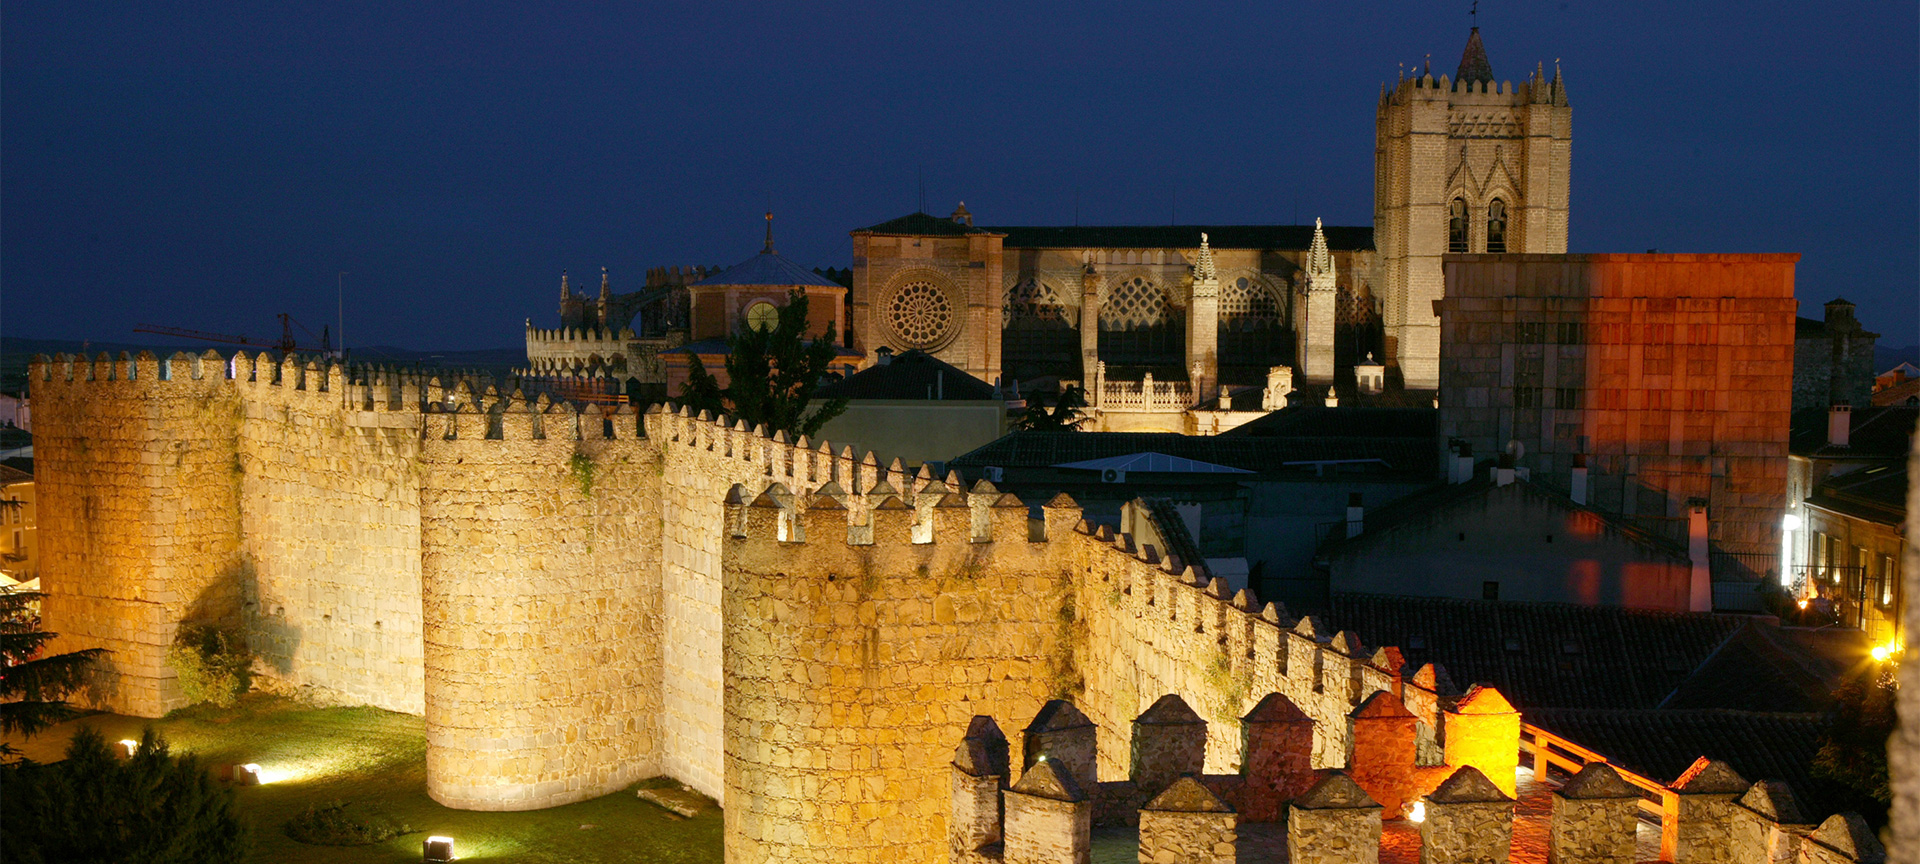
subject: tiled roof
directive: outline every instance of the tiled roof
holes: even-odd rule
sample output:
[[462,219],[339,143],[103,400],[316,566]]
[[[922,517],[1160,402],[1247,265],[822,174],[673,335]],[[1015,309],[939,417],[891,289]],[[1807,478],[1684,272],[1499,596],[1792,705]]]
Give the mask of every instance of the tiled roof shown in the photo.
[[1894,385],[1872,394],[1872,400],[1875,406],[1891,406],[1906,405],[1911,399],[1920,399],[1920,378],[1913,378]]
[[1311,467],[1291,466],[1286,463],[1343,460],[1379,460],[1379,469],[1386,473],[1425,477],[1433,476],[1438,459],[1431,438],[1336,436],[1313,436],[1266,438],[1215,436],[1190,436],[1168,433],[1071,432],[1067,433],[1013,433],[950,461],[951,467],[1035,468],[1150,452],[1264,473],[1310,473]]
[[1547,487],[1517,479],[1505,487],[1495,487],[1483,471],[1477,471],[1474,479],[1458,484],[1444,483],[1398,499],[1366,513],[1366,531],[1353,538],[1335,537],[1328,548],[1343,546],[1362,547],[1377,542],[1394,528],[1411,520],[1425,520],[1433,514],[1493,495],[1523,495],[1568,512],[1584,512],[1592,515],[1611,533],[1661,554],[1687,559],[1688,549],[1670,539],[1574,502],[1571,498]]
[[33,474],[8,465],[0,464],[0,486],[22,483],[33,482],[34,478]]
[[1782,629],[1750,620],[1746,626],[1738,629],[1669,694],[1658,707],[1666,709],[1726,709],[1785,712],[1820,712],[1831,707],[1831,693],[1851,669],[1851,660],[1865,654],[1865,645],[1857,645],[1849,653],[1844,646],[1826,646],[1834,656],[1825,655],[1789,638]]
[[1472,28],[1456,73],[1455,81],[1478,82],[1492,82],[1494,78],[1477,26]]
[[1834,477],[1817,486],[1807,500],[1811,505],[1857,518],[1890,526],[1899,526],[1905,521],[1908,484],[1908,468],[1903,464],[1896,463],[1865,468]]
[[1438,430],[1438,411],[1430,408],[1342,408],[1330,410],[1304,406],[1269,413],[1224,433],[1220,437],[1280,437],[1345,436],[1418,438],[1432,442]]
[[1189,531],[1176,506],[1170,498],[1135,498],[1136,503],[1146,507],[1165,547],[1164,552],[1179,558],[1182,563],[1206,570],[1205,557]]
[[949,401],[977,401],[998,399],[994,387],[958,368],[918,350],[906,351],[884,365],[875,365],[836,382],[822,386],[814,392],[817,398],[920,400],[940,398]]
[[[980,229],[1006,235],[1003,248],[1122,248],[1133,249],[1198,248],[1201,233],[1207,233],[1210,248],[1217,249],[1304,250],[1311,246],[1314,225],[1167,225],[1163,226],[993,226]],[[1364,226],[1324,226],[1324,233],[1329,249],[1343,251],[1373,249],[1373,228]]]
[[[710,338],[687,343],[676,347],[659,351],[659,355],[690,354],[698,354],[706,356],[730,354],[730,348],[726,339],[718,338]],[[852,359],[866,356],[857,350],[842,346],[836,346],[836,357]]]
[[1115,469],[1133,472],[1251,474],[1243,469],[1151,452],[1133,454],[1062,464],[1053,467],[1100,471]]
[[1911,438],[1920,419],[1920,407],[1902,405],[1856,406],[1851,409],[1848,446],[1838,447],[1828,444],[1829,408],[1809,408],[1794,412],[1790,421],[1789,451],[1793,454],[1813,458],[1866,459],[1905,459],[1911,449]]
[[1332,628],[1354,631],[1370,645],[1398,645],[1411,667],[1438,662],[1458,685],[1487,684],[1496,688],[1524,713],[1541,708],[1655,708],[1748,620],[1738,617],[1571,605],[1335,593],[1326,619]]
[[922,212],[917,212],[853,231],[879,234],[900,235],[956,236],[987,233],[992,229],[977,228],[945,218],[935,216]]
[[774,252],[763,251],[722,272],[692,284],[696,286],[797,286],[844,287]]
[[1660,782],[1672,782],[1701,756],[1729,763],[1746,781],[1781,780],[1789,784],[1797,801],[1810,817],[1817,818],[1854,805],[1843,791],[1826,781],[1813,779],[1809,770],[1826,724],[1822,714],[1744,711],[1723,709],[1671,710],[1544,709],[1525,713],[1524,720],[1604,755],[1610,762]]

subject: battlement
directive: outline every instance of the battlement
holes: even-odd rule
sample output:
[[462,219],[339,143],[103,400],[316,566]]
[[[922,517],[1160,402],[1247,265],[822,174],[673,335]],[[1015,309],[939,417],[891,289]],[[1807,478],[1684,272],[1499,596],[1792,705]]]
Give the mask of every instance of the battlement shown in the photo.
[[1502,81],[1456,81],[1444,73],[1436,78],[1429,72],[1417,76],[1403,77],[1391,87],[1383,86],[1378,106],[1383,110],[1390,106],[1422,102],[1444,101],[1456,105],[1501,105],[1514,106],[1535,104],[1565,107],[1567,103],[1564,83],[1557,69],[1554,78],[1548,79],[1538,70],[1522,82]]
[[[1380,860],[1384,843],[1407,856],[1410,831],[1387,837],[1383,821],[1398,818],[1405,803],[1416,809],[1419,861],[1436,864],[1500,861],[1618,862],[1640,860],[1636,849],[1641,792],[1604,761],[1587,764],[1557,787],[1535,786],[1527,805],[1534,832],[1547,840],[1515,842],[1515,791],[1473,765],[1414,766],[1412,751],[1384,746],[1357,747],[1345,767],[1312,769],[1297,759],[1313,729],[1283,694],[1271,693],[1239,721],[1248,741],[1247,762],[1232,774],[1203,774],[1198,761],[1208,725],[1176,695],[1163,696],[1133,721],[1132,767],[1124,780],[1095,781],[1098,745],[1087,717],[1068,701],[1051,701],[1022,732],[1023,768],[1016,780],[1007,740],[993,716],[973,717],[950,763],[949,860],[955,864],[1084,862],[1094,825],[1134,825],[1140,861],[1249,862],[1252,850],[1283,837],[1291,864],[1341,864]],[[1858,814],[1835,814],[1814,827],[1803,819],[1783,783],[1749,783],[1724,763],[1703,758],[1662,792],[1674,805],[1681,840],[1674,861],[1883,862],[1886,852]],[[1411,802],[1385,797],[1366,778],[1397,769],[1422,775],[1421,789]],[[1357,736],[1393,712],[1375,709],[1352,715]]]
[[496,390],[499,385],[491,374],[478,371],[441,370],[431,373],[370,364],[344,364],[310,355],[237,352],[228,356],[212,349],[202,353],[174,352],[163,360],[144,350],[133,356],[124,351],[116,355],[36,355],[29,364],[28,380],[37,395],[68,397],[97,394],[109,398],[133,393],[163,395],[173,391],[187,396],[187,388],[171,389],[182,382],[222,383],[237,394],[327,394],[325,404],[362,410],[423,411],[427,402],[443,402],[450,391]]
[[535,328],[529,318],[526,324],[526,339],[530,345],[553,343],[575,344],[580,343],[606,343],[612,345],[641,338],[629,327],[624,327],[616,331],[611,328],[597,327],[571,327],[547,329]]

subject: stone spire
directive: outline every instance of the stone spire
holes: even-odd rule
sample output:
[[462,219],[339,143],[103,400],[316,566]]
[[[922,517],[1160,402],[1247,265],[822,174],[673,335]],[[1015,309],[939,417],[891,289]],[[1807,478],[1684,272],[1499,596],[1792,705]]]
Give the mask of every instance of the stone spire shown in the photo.
[[610,292],[610,285],[608,271],[607,267],[602,266],[602,282],[600,288],[600,293],[603,300],[609,296]]
[[1477,83],[1490,83],[1494,80],[1490,65],[1477,26],[1472,28],[1456,74],[1456,82]]
[[1214,258],[1209,246],[1208,235],[1203,231],[1196,263],[1194,277],[1196,282],[1217,280],[1217,273]]
[[1305,269],[1309,280],[1309,290],[1333,290],[1336,273],[1336,267],[1326,242],[1321,218],[1316,218],[1315,229],[1307,257]]
[[567,271],[563,269],[560,291],[560,296],[562,300],[568,300],[571,296]]

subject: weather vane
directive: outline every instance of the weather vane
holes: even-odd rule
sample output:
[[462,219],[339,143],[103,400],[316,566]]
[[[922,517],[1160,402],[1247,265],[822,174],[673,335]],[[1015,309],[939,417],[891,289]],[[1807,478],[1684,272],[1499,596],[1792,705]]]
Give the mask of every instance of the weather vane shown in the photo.
[[1473,0],[1470,9],[1470,16],[1471,26],[1477,28],[1477,12],[1478,0]]

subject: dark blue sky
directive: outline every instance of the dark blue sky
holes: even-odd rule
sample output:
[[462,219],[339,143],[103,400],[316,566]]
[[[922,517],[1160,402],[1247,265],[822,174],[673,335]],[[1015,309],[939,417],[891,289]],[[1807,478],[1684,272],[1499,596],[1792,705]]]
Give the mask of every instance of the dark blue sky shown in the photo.
[[[983,224],[1071,223],[1077,194],[1083,224],[1165,223],[1175,203],[1181,223],[1370,222],[1374,104],[1382,83],[1431,54],[1435,70],[1452,72],[1467,34],[1466,2],[979,4],[550,4],[277,3],[241,6],[11,1],[0,15],[0,320],[6,336],[127,340],[136,321],[265,336],[283,309],[316,328],[334,319],[336,273],[346,276],[348,343],[448,349],[519,345],[523,318],[552,323],[560,269],[592,282],[606,265],[620,290],[633,290],[651,265],[730,264],[758,250],[769,196],[782,252],[810,266],[849,264],[848,230],[915,210],[922,173],[930,211],[943,214],[963,199]],[[1698,2],[1662,4],[1485,0],[1480,19],[1496,77],[1513,80],[1561,58],[1575,111],[1571,250],[1797,252],[1803,313],[1842,293],[1889,345],[1914,344],[1920,311],[1920,26],[1914,3]]]

